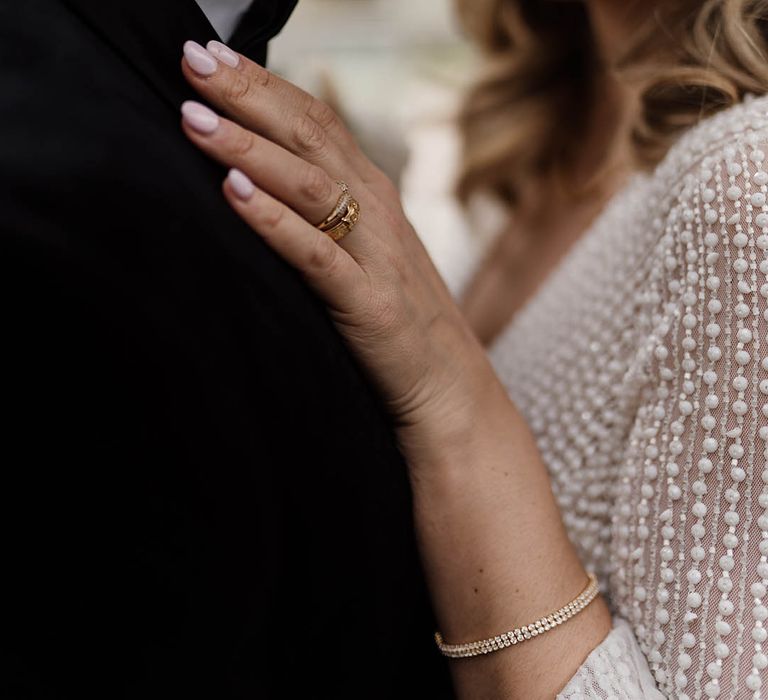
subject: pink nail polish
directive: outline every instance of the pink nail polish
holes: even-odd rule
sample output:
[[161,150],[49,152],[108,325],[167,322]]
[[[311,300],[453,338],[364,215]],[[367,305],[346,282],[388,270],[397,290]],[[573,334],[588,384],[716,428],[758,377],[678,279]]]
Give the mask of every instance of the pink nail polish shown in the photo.
[[238,55],[223,43],[215,40],[210,40],[206,47],[209,53],[210,53],[221,62],[233,68],[238,66],[240,59]]
[[207,107],[197,102],[191,101],[187,101],[183,103],[181,110],[184,122],[197,132],[206,135],[212,134],[218,128],[220,121],[218,115]]
[[231,169],[228,175],[228,181],[237,197],[242,200],[245,201],[249,200],[255,192],[255,187],[249,177],[237,169]]
[[193,41],[188,41],[184,43],[183,52],[186,59],[193,71],[202,76],[206,77],[212,75],[216,72],[218,64],[215,58],[203,47],[199,44]]

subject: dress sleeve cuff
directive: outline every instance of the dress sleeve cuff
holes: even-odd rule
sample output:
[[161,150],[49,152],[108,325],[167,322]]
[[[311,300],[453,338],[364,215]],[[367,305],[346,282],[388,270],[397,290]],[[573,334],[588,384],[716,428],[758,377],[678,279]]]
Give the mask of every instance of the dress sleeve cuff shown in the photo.
[[648,663],[641,650],[629,624],[623,619],[616,617],[613,621],[613,628],[601,644],[592,651],[578,671],[557,697],[557,700],[665,700],[665,696],[659,691]]

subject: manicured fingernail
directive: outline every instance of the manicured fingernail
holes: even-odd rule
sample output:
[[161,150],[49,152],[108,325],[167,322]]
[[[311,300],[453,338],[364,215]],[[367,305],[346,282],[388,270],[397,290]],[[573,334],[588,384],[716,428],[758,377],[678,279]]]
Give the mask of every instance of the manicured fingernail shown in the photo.
[[249,200],[255,192],[255,187],[249,177],[237,169],[231,169],[228,175],[228,181],[237,197],[242,200],[245,201]]
[[211,134],[218,128],[220,121],[218,115],[207,107],[197,102],[191,101],[187,101],[183,103],[181,110],[184,121],[187,124],[194,130],[202,134],[207,135]]
[[223,43],[215,40],[210,40],[206,47],[209,52],[221,62],[231,67],[237,67],[240,60],[238,55]]
[[212,75],[216,72],[218,64],[215,58],[203,47],[199,44],[193,41],[188,41],[184,43],[183,52],[186,59],[193,71],[202,76],[206,77]]

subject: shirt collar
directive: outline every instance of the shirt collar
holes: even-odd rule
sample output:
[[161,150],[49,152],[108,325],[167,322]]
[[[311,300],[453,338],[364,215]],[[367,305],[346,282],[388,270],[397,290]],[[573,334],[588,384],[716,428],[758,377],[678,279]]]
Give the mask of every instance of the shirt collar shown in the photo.
[[223,41],[229,41],[243,16],[251,5],[253,0],[195,0]]

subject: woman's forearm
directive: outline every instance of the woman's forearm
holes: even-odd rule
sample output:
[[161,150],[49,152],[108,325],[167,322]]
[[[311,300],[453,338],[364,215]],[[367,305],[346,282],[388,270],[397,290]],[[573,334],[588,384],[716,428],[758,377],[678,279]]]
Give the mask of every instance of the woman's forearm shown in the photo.
[[[529,429],[501,387],[490,382],[481,404],[465,413],[466,431],[448,440],[444,434],[432,444],[422,436],[418,449],[410,459],[416,521],[425,565],[442,634],[448,643],[463,643],[498,635],[556,610],[575,598],[587,583],[587,574],[566,534],[547,474]],[[488,656],[451,661],[459,698],[550,698],[563,688],[590,652],[606,637],[612,625],[606,603],[600,597],[568,622],[536,638]]]
[[[222,189],[230,205],[273,250],[295,267],[328,307],[331,319],[373,381],[398,428],[414,484],[416,515],[427,569],[446,641],[461,642],[495,635],[558,609],[578,594],[587,577],[568,541],[532,438],[490,369],[486,355],[402,210],[396,188],[354,145],[354,139],[329,109],[241,55],[222,62],[200,46],[187,45],[183,69],[188,80],[209,102],[229,114],[225,120],[203,105],[186,105],[183,126],[188,137],[206,153],[232,169]],[[566,625],[489,658],[454,663],[460,695],[476,698],[546,697],[553,695],[610,628],[606,607],[597,601]],[[347,221],[343,245],[313,224],[341,206]],[[295,124],[307,126],[318,138],[315,148],[296,148]],[[344,173],[345,187],[340,191],[337,174]]]

